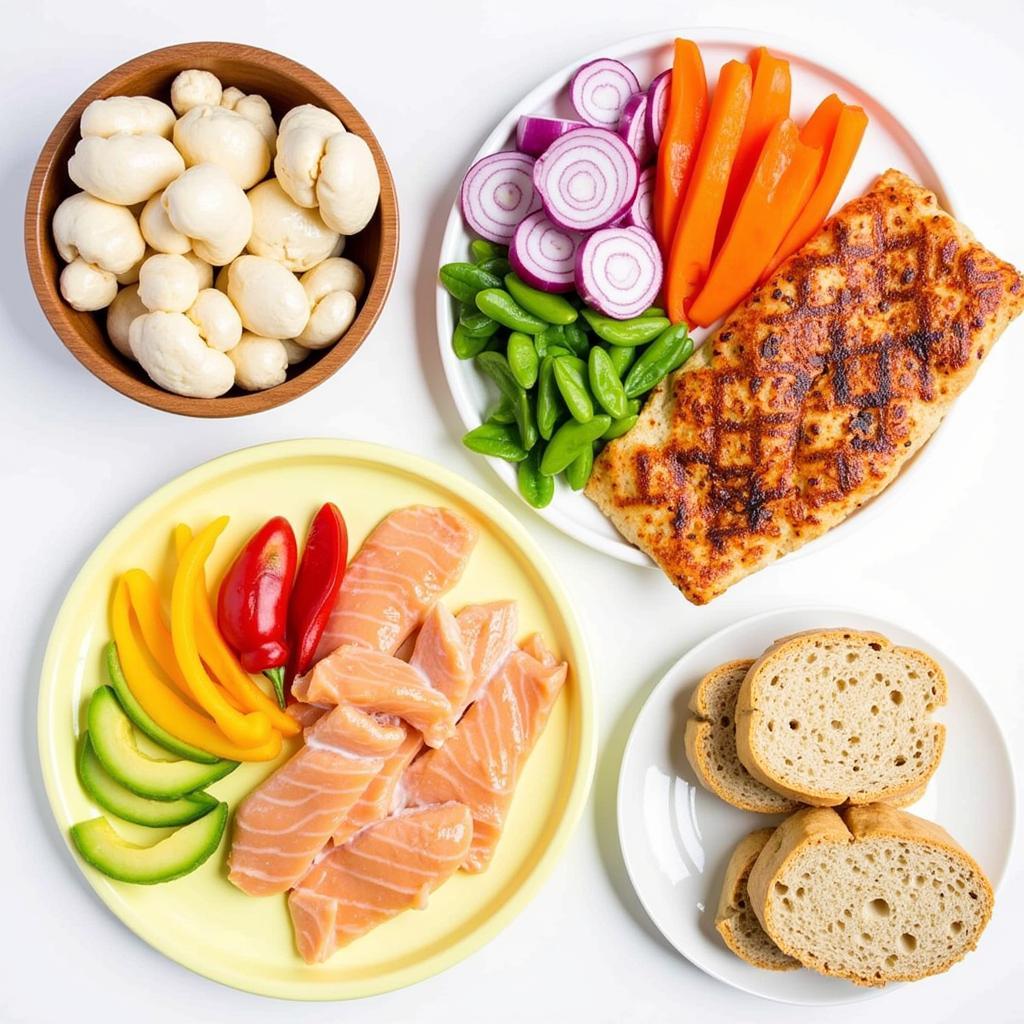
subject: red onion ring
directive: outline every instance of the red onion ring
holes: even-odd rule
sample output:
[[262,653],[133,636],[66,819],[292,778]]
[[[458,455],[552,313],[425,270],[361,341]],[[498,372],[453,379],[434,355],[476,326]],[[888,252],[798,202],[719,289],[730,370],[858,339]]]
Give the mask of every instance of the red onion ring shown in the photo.
[[504,151],[481,158],[468,171],[461,186],[460,203],[464,219],[471,228],[483,238],[502,245],[509,244],[516,227],[525,216],[541,205],[533,181],[534,159],[521,153]]
[[634,152],[641,167],[649,163],[652,156],[652,147],[647,136],[646,125],[646,110],[648,102],[646,93],[635,93],[627,102],[622,112],[617,131]]
[[671,70],[667,70],[654,77],[647,91],[648,100],[645,118],[647,133],[651,145],[656,149],[660,144],[667,115],[670,96],[671,78]]
[[516,147],[521,152],[536,157],[542,155],[553,142],[568,132],[583,126],[583,122],[537,116],[523,116],[518,120],[516,132]]
[[595,231],[577,249],[576,268],[576,288],[588,305],[606,315],[617,319],[628,319],[639,315],[653,303],[661,286],[663,274],[662,259],[654,238],[648,231],[635,227],[616,227]]
[[614,129],[618,123],[623,109],[629,97],[640,90],[639,83],[633,71],[620,61],[609,58],[600,58],[582,65],[574,74],[570,84],[570,96],[573,107],[584,121],[594,126]]
[[535,288],[550,292],[567,292],[573,289],[575,282],[576,253],[581,239],[578,235],[555,226],[548,218],[542,209],[528,215],[517,227],[509,251],[509,260],[512,267],[521,279]]
[[623,223],[628,226],[635,226],[653,234],[653,203],[656,178],[656,171],[654,167],[649,166],[641,172],[636,196],[623,219]]

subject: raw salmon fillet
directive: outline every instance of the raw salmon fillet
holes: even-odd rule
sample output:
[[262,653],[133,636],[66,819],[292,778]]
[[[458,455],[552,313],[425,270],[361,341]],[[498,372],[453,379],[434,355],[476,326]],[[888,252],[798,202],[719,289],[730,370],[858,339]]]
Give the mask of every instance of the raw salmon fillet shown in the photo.
[[419,626],[429,608],[459,580],[477,539],[477,530],[466,518],[452,510],[425,506],[412,506],[392,512],[374,529],[348,567],[341,589],[315,656],[319,660],[346,643],[369,648],[393,655],[408,635]]
[[427,805],[456,800],[469,806],[473,817],[473,841],[463,869],[474,873],[486,870],[499,840],[520,774],[543,728],[568,672],[566,664],[544,665],[524,650],[517,650],[506,658],[479,699],[470,707],[456,729],[455,735],[441,748],[425,754],[410,766],[403,780],[409,805]]
[[235,814],[233,839],[229,859],[229,880],[249,895],[267,895],[286,891],[307,872],[311,863],[385,762],[404,740],[405,732],[396,724],[387,724],[349,705],[339,705],[306,731],[304,747],[244,799]]
[[350,842],[327,853],[298,884],[288,899],[298,950],[307,963],[323,962],[336,950],[409,908],[424,909],[430,893],[454,874],[469,852],[473,825],[469,809],[460,803],[450,803],[403,812],[363,830]]
[[398,717],[422,733],[426,744],[439,747],[452,733],[454,724],[452,707],[444,693],[432,686],[430,679],[415,667],[392,656],[362,647],[345,645],[318,662],[310,672],[293,684],[293,694],[301,700],[316,704],[350,704],[365,710]]
[[515,648],[515,638],[518,628],[518,611],[514,600],[467,606],[461,611],[456,618],[465,645],[469,653],[473,680],[465,700],[456,706],[460,712],[482,692],[501,663]]

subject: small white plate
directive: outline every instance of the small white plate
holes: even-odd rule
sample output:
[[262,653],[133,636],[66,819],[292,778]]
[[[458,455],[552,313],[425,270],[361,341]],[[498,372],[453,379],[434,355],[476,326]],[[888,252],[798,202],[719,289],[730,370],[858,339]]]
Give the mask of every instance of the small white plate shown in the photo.
[[[950,210],[949,198],[923,148],[890,109],[839,71],[836,60],[785,38],[730,28],[691,28],[636,37],[575,60],[545,80],[513,107],[488,136],[473,159],[511,147],[517,121],[524,113],[574,118],[567,96],[567,84],[578,66],[598,56],[616,57],[632,67],[644,87],[659,72],[671,66],[672,41],[677,34],[698,42],[712,84],[720,66],[730,59],[745,60],[752,48],[763,44],[790,62],[792,78],[792,113],[803,120],[826,95],[836,91],[845,101],[862,105],[871,121],[838,203],[842,203],[866,190],[876,176],[892,166],[902,169],[938,193],[945,209]],[[590,500],[559,482],[553,502],[538,513],[557,528],[592,548],[632,564],[653,566],[648,556],[624,540]],[[466,431],[478,427],[496,395],[470,362],[460,361],[450,349],[456,319],[455,305],[439,286],[436,314],[441,357],[450,390]],[[465,229],[457,201],[448,220],[441,247],[441,264],[468,259],[468,245],[474,236]],[[851,522],[863,523],[881,509],[892,487],[849,519],[789,557],[821,549],[825,542],[846,534]],[[496,473],[520,501],[515,467],[501,460],[489,459]],[[697,331],[694,336],[698,344],[709,332]],[[915,459],[932,447],[929,443]]]
[[[705,639],[681,658],[651,692],[632,729],[621,766],[618,793],[618,831],[627,872],[643,907],[667,940],[694,965],[723,982],[751,994],[794,1004],[825,1005],[863,1000],[879,992],[805,970],[773,972],[755,968],[731,954],[714,929],[714,917],[726,862],[738,839],[754,829],[780,821],[782,817],[748,813],[729,806],[698,784],[684,754],[683,738],[689,697],[700,678],[714,667],[731,659],[758,657],[776,639],[803,630],[839,626],[880,632],[897,643],[926,651],[943,666],[949,681],[949,703],[937,716],[948,725],[944,757],[923,798],[908,811],[939,823],[974,856],[996,887],[1010,858],[1014,834],[1015,802],[1013,773],[1005,739],[983,696],[957,664],[926,640],[903,628],[870,615],[838,609],[797,608],[770,612],[744,620]],[[984,813],[978,813],[977,794],[984,794]]]

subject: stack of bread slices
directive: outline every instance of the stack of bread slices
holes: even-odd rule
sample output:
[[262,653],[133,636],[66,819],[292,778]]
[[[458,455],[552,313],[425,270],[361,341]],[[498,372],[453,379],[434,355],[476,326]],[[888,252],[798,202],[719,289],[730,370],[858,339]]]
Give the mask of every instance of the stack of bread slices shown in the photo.
[[947,682],[941,667],[924,652],[894,645],[881,634],[835,629],[803,633],[778,641],[755,661],[732,661],[713,670],[700,681],[692,697],[685,735],[686,755],[701,784],[729,804],[756,813],[790,815],[775,828],[760,828],[742,839],[729,859],[715,925],[732,952],[755,966],[773,971],[807,967],[866,986],[918,979],[946,970],[975,947],[993,909],[993,889],[978,864],[940,827],[900,809],[920,798],[942,758],[946,729],[931,716],[947,699]]

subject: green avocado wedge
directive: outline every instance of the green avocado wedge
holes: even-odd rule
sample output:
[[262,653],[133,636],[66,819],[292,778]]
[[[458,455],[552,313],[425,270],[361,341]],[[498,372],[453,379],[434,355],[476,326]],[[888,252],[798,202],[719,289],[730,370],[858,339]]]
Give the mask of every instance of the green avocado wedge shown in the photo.
[[126,821],[149,827],[181,826],[196,821],[217,806],[219,801],[200,791],[174,801],[159,801],[140,796],[120,784],[105,771],[96,755],[86,730],[80,739],[77,765],[79,777],[83,787],[94,802],[104,810]]
[[103,816],[75,824],[69,832],[80,855],[91,865],[107,876],[120,881],[138,884],[154,884],[179,878],[195,870],[211,856],[220,844],[228,817],[227,803],[218,803],[216,808],[198,820],[175,831],[171,835],[151,846],[141,846],[125,841]]
[[204,788],[227,775],[237,767],[237,762],[220,760],[213,764],[202,764],[186,760],[158,760],[151,758],[138,749],[130,720],[123,710],[111,688],[103,686],[93,693],[88,710],[88,726],[91,744],[102,766],[112,778],[135,794],[155,800],[170,801]]
[[139,730],[168,751],[188,760],[208,764],[218,763],[218,757],[180,740],[170,734],[153,720],[142,707],[132,693],[122,670],[115,643],[111,641],[105,649],[105,659],[109,680],[123,709],[132,722]]

